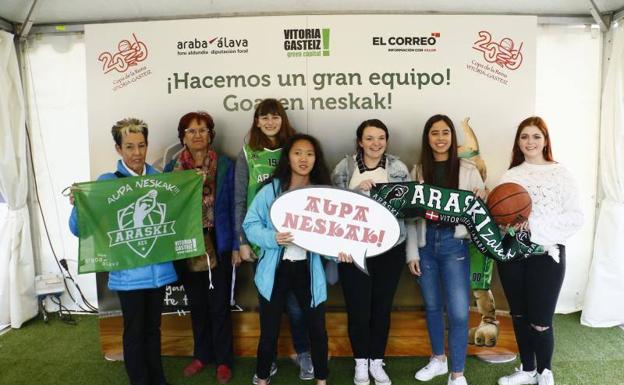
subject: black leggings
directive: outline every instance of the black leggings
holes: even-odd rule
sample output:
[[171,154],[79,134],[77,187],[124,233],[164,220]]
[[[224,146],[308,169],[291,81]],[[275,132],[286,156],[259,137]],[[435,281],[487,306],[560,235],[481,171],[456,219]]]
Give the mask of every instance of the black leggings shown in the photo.
[[537,255],[511,262],[501,262],[497,263],[499,274],[504,291],[509,304],[516,338],[524,371],[531,371],[537,369],[540,374],[545,369],[550,369],[554,346],[554,338],[552,320],[565,273],[565,249],[564,245],[559,245],[559,263],[555,262],[550,255]]
[[131,385],[141,385],[162,384],[166,382],[161,360],[161,315],[163,307],[163,301],[165,294],[165,286],[159,288],[122,291],[117,291],[121,306],[124,326],[123,335],[123,348],[124,364]]
[[[190,303],[192,325],[194,345],[194,358],[199,359],[203,364],[214,363],[218,365],[223,364],[231,368],[233,364],[233,334],[230,305],[229,301],[231,284],[232,268],[230,261],[230,253],[221,256],[218,266],[209,273],[208,271],[194,272],[182,271],[179,275],[180,279],[183,284]],[[210,290],[210,274],[212,278],[213,288]]]
[[314,375],[317,380],[326,380],[328,373],[328,340],[325,323],[325,304],[321,303],[315,307],[311,307],[312,296],[311,289],[311,280],[308,260],[294,262],[283,260],[279,263],[275,276],[274,283],[270,302],[260,295],[259,301],[260,309],[260,324],[261,332],[257,352],[257,361],[256,372],[259,379],[268,379],[271,365],[275,358],[282,314],[287,295],[292,291],[295,295],[298,303],[306,318],[311,346],[311,356],[314,368]]
[[348,331],[354,358],[384,359],[390,326],[392,306],[400,275],[405,263],[405,243],[401,243],[383,254],[366,259],[368,275],[359,270],[355,265],[347,263],[337,264],[348,316]]

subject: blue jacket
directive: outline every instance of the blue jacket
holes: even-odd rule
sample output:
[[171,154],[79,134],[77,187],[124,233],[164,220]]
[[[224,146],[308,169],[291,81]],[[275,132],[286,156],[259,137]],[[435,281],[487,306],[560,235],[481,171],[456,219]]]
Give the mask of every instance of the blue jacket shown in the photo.
[[[216,250],[219,256],[230,253],[231,251],[239,249],[239,243],[234,221],[234,164],[227,156],[218,155],[217,165],[216,192],[214,208],[215,212],[214,217],[216,240]],[[172,172],[177,159],[174,159],[166,165],[163,172]],[[228,259],[227,263],[231,263]]]
[[[261,250],[257,264],[254,280],[259,293],[270,302],[274,283],[275,275],[282,256],[283,247],[277,244],[275,237],[277,232],[270,219],[269,211],[271,205],[281,191],[279,180],[274,180],[259,191],[248,209],[243,224],[243,228],[250,242],[259,246]],[[311,283],[311,307],[315,307],[327,300],[327,292],[325,275],[320,254],[309,252],[307,261],[310,265]]]
[[[144,289],[157,288],[176,281],[177,277],[172,262],[166,262],[129,269],[114,271],[109,273],[108,287],[110,290],[121,291]],[[74,235],[78,236],[77,211],[75,205],[69,219],[69,225],[70,229]],[[130,174],[120,159],[117,164],[117,171],[129,177]],[[106,173],[99,176],[97,180],[110,180],[118,177],[113,173]],[[146,164],[146,174],[156,174],[159,172],[148,164]]]

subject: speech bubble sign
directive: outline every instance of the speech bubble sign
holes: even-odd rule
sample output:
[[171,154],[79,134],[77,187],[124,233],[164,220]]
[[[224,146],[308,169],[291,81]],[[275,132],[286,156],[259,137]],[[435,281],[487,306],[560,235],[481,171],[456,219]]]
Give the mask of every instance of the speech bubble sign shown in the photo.
[[321,186],[312,186],[304,188],[291,190],[279,196],[273,203],[270,210],[270,218],[278,232],[289,232],[293,234],[295,244],[307,250],[323,255],[336,257],[340,251],[351,254],[357,267],[367,273],[365,258],[378,255],[392,248],[400,237],[400,228],[397,219],[382,205],[368,197],[351,191]]

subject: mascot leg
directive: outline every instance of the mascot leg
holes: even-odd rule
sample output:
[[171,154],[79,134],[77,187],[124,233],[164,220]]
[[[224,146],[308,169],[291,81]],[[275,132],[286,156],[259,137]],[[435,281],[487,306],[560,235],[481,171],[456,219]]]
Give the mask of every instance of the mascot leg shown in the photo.
[[473,244],[469,244],[469,252],[471,260],[471,286],[478,310],[482,317],[480,324],[474,327],[469,330],[469,344],[491,347],[496,345],[499,332],[499,323],[496,319],[494,298],[490,289],[493,267],[493,260],[484,256],[478,250]]

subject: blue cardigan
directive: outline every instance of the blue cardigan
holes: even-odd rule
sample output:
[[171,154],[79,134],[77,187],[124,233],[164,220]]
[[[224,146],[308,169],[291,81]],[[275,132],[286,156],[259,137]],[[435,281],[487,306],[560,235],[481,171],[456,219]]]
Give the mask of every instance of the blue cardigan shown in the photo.
[[[122,291],[157,288],[176,281],[177,277],[172,261],[134,268],[109,272],[109,277],[108,286],[110,290]],[[77,210],[75,205],[69,219],[69,226],[71,231],[74,235],[78,236]],[[120,159],[117,164],[117,171],[126,176],[130,176],[130,172],[125,167]],[[97,180],[108,180],[115,179],[118,177],[113,173],[106,173],[99,176]],[[156,174],[159,172],[150,165],[146,163],[146,174]]]
[[[254,281],[259,292],[266,300],[270,301],[277,269],[281,259],[283,247],[277,244],[275,237],[277,232],[270,219],[269,211],[271,205],[281,191],[279,181],[274,180],[259,191],[248,209],[243,224],[243,228],[249,241],[259,246],[261,250],[255,273]],[[320,254],[308,252],[308,261],[310,265],[311,283],[311,302],[310,307],[315,307],[327,300],[326,280]]]
[[[216,250],[218,255],[222,256],[240,248],[234,222],[234,164],[227,156],[218,155],[217,165],[216,192],[214,208],[214,217],[216,240]],[[174,159],[166,165],[163,172],[172,172],[177,159]],[[229,260],[224,262],[230,263]]]

